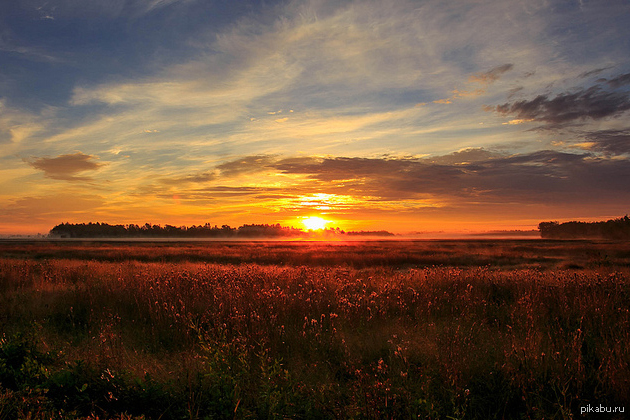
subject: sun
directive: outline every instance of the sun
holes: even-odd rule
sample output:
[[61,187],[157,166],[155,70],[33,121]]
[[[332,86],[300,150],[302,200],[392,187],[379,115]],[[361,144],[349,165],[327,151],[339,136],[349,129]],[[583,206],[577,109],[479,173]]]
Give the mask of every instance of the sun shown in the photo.
[[313,217],[308,217],[302,220],[303,225],[309,230],[318,230],[326,228],[324,227],[330,222],[320,217],[316,217],[312,216]]

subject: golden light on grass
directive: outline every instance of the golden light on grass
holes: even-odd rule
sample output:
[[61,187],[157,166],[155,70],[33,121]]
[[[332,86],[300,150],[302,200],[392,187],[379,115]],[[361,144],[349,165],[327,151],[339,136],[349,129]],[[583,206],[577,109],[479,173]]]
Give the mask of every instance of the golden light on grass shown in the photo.
[[312,216],[306,218],[302,220],[302,224],[309,230],[320,230],[325,228],[328,223],[330,223],[331,222],[320,217]]

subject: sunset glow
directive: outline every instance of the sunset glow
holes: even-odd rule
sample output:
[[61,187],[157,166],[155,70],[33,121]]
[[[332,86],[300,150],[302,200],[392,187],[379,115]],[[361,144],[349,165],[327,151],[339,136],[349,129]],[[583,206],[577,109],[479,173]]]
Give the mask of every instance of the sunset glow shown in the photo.
[[607,220],[630,212],[630,114],[630,2],[618,0],[607,2],[573,1],[463,0],[451,5],[440,0],[360,1],[309,0],[258,2],[227,2],[130,0],[122,2],[60,0],[53,2],[1,2],[0,19],[3,29],[0,48],[0,234],[46,232],[61,222],[152,223],[166,225],[281,223],[299,226],[314,213],[350,228],[404,232],[534,229],[544,220]]
[[311,216],[313,217],[304,218],[306,219],[302,220],[302,224],[309,230],[320,230],[326,228],[327,224],[331,222],[318,217]]

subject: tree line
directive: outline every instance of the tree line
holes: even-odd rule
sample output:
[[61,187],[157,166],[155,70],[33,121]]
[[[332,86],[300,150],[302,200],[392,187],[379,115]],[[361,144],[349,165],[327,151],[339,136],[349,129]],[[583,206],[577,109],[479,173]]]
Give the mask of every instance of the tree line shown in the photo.
[[550,222],[541,222],[538,227],[542,238],[549,239],[580,239],[582,238],[595,239],[625,240],[630,239],[630,219],[627,214],[625,217],[598,222],[581,222],[573,221],[562,223],[556,221]]
[[152,225],[147,222],[143,225],[131,224],[121,224],[113,225],[106,223],[61,223],[52,228],[49,233],[49,237],[58,238],[248,238],[267,237],[271,238],[298,237],[306,238],[323,236],[327,237],[348,235],[349,236],[394,236],[388,231],[372,231],[346,232],[338,228],[330,228],[314,231],[307,231],[291,227],[285,227],[278,224],[246,224],[236,228],[225,225],[219,226],[208,223],[203,225],[181,226],[163,225]]

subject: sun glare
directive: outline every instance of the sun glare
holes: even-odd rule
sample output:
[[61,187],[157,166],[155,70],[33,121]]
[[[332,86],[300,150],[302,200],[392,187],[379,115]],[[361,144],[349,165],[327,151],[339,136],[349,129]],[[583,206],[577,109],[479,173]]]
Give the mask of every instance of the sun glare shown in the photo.
[[305,227],[310,230],[315,230],[324,229],[329,222],[329,221],[326,220],[319,217],[309,217],[304,219],[303,218],[302,222]]

